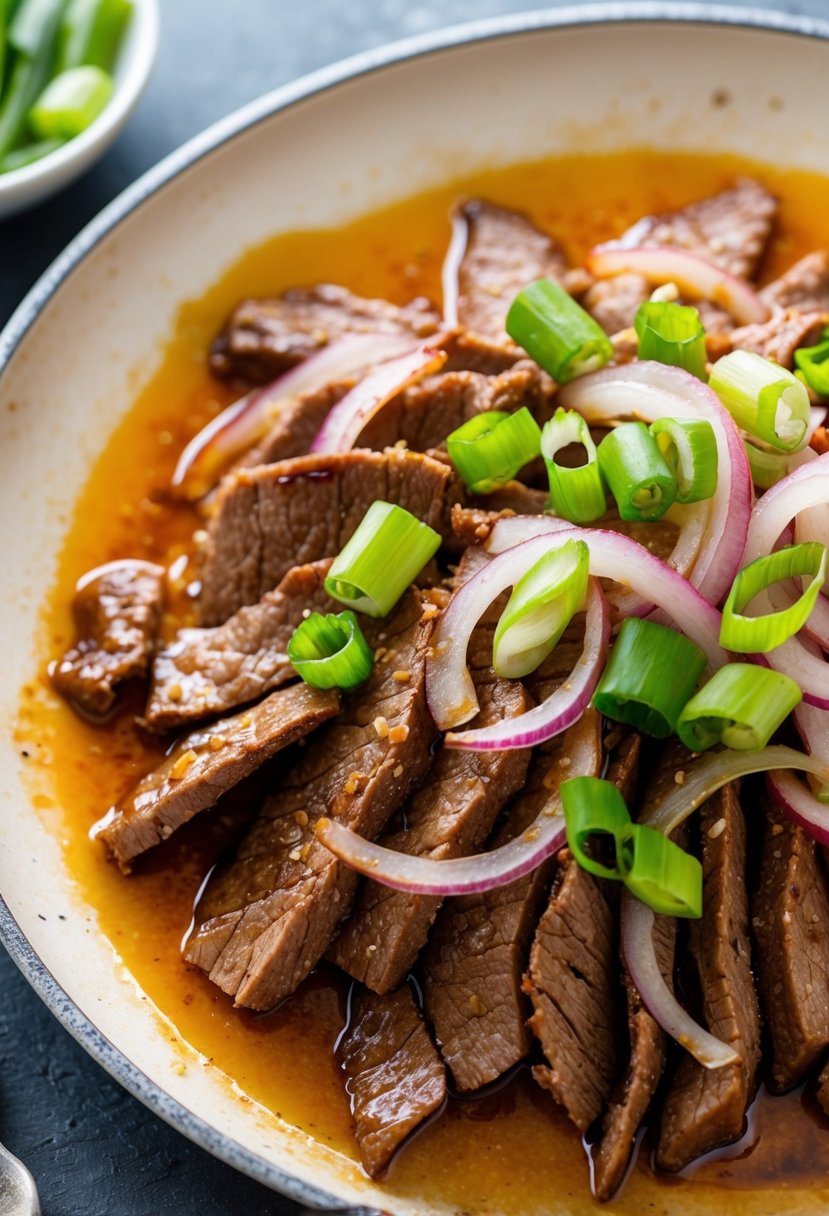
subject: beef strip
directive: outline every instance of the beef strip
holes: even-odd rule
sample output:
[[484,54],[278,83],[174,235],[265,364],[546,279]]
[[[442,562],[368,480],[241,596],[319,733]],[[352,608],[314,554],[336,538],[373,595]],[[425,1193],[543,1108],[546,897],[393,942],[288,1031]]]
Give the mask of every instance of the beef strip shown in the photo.
[[[750,179],[741,179],[733,188],[694,203],[675,212],[642,219],[622,236],[619,243],[628,246],[644,245],[682,248],[713,262],[731,274],[750,279],[755,276],[767,246],[777,208],[776,200],[762,185]],[[612,279],[598,281],[586,292],[584,305],[609,334],[632,327],[638,306],[648,298],[650,289],[645,279],[636,274],[625,274]],[[703,318],[707,331],[731,328],[731,324],[723,310],[708,305]]]
[[818,1078],[818,1083],[816,1093],[816,1098],[824,1112],[829,1116],[829,1062],[823,1068]]
[[770,308],[776,310],[796,308],[804,312],[829,312],[829,251],[815,251],[800,259],[778,278],[767,284],[760,292],[761,297]]
[[[410,449],[421,452],[442,448],[448,434],[479,413],[489,411],[513,412],[525,404],[542,423],[549,411],[545,409],[553,388],[545,374],[532,362],[524,360],[498,375],[490,376],[470,371],[456,371],[433,375],[405,390],[385,406],[371,419],[358,437],[355,447],[383,450],[402,442]],[[245,458],[244,465],[275,462],[307,452],[330,407],[319,392],[300,399],[284,412],[266,440]]]
[[208,626],[222,623],[243,606],[256,603],[273,589],[292,567],[336,555],[355,530],[370,505],[377,500],[397,503],[439,530],[448,516],[449,508],[445,502],[452,480],[451,467],[428,456],[392,449],[384,454],[361,451],[338,455],[308,456],[229,474],[220,489],[202,564],[202,589],[199,605],[201,623]]
[[57,661],[49,667],[54,686],[82,712],[92,718],[103,718],[113,710],[119,685],[130,679],[144,676],[148,669],[163,606],[165,572],[161,567],[142,561],[125,560],[113,562],[93,570],[78,583],[73,603],[73,613],[78,641]]
[[193,733],[179,742],[159,767],[147,775],[96,825],[96,834],[125,871],[133,858],[169,837],[180,826],[201,811],[215,804],[222,795],[279,751],[309,734],[337,713],[340,703],[339,690],[319,690],[300,683],[276,692],[248,710]]
[[550,277],[558,281],[565,276],[566,264],[563,254],[552,238],[538,230],[526,215],[477,199],[466,203],[457,210],[456,224],[466,224],[466,242],[458,273],[457,319],[467,330],[500,346],[510,343],[505,332],[506,314],[514,298],[522,288],[540,277]]
[[[294,767],[284,774],[231,861],[213,872],[196,911],[194,928],[185,948],[185,958],[200,967],[241,1006],[268,1009],[293,991],[326,951],[338,922],[349,912],[357,886],[357,873],[338,861],[315,837],[315,823],[323,816],[339,819],[363,835],[373,838],[428,769],[435,729],[425,703],[424,668],[434,609],[423,612],[420,594],[410,590],[389,619],[363,625],[370,646],[383,646],[369,680],[347,698],[342,714],[306,747]],[[374,725],[384,717],[389,732]]]
[[701,984],[703,1024],[717,1038],[731,1045],[740,1057],[736,1063],[708,1070],[687,1053],[683,1057],[664,1102],[656,1160],[660,1168],[676,1172],[700,1155],[737,1139],[743,1134],[746,1108],[751,1098],[760,1057],[760,1024],[757,998],[752,975],[746,876],[746,828],[735,785],[728,785],[702,807],[699,820],[703,871],[703,919],[690,922],[690,952]]
[[[472,1091],[497,1079],[527,1055],[531,1043],[526,1029],[527,1003],[522,990],[522,978],[533,933],[549,889],[554,864],[551,860],[515,882],[483,893],[448,899],[438,915],[423,958],[425,1009],[437,1035],[439,1048],[460,1092]],[[579,722],[562,735],[535,749],[523,790],[512,803],[490,846],[496,849],[527,830],[567,776],[600,774],[602,757],[599,715],[589,709]]]
[[146,724],[155,731],[169,731],[247,704],[297,677],[286,655],[287,646],[293,632],[308,611],[339,612],[342,606],[329,599],[324,588],[324,579],[330,567],[330,559],[290,569],[275,590],[266,594],[257,604],[243,607],[222,625],[211,628],[186,628],[179,631],[174,640],[161,649],[153,664],[152,687],[145,715]]
[[[439,860],[470,854],[486,839],[500,810],[524,782],[529,761],[529,749],[479,752],[442,747],[423,785],[419,788],[403,811],[403,825],[381,839],[386,848]],[[419,954],[442,901],[440,897],[408,894],[368,881],[363,882],[354,913],[335,942],[330,956],[339,966],[377,992],[387,992],[401,983]],[[481,709],[472,725],[484,727],[525,712],[532,704],[520,683],[497,678],[490,664],[497,613],[489,614],[474,631],[469,646],[468,659]]]
[[829,252],[816,251],[799,260],[781,276],[762,289],[759,295],[773,312],[767,321],[742,327],[732,331],[731,342],[735,348],[751,350],[790,368],[793,364],[794,351],[799,347],[813,344],[820,340],[823,329],[829,322]]
[[292,289],[276,299],[245,299],[236,307],[211,348],[210,367],[216,376],[258,384],[266,383],[334,340],[354,333],[384,333],[423,338],[437,331],[440,319],[427,300],[417,299],[401,308],[385,300],[361,298],[339,286],[324,284],[312,287]]
[[407,985],[381,997],[356,986],[352,996],[350,1024],[337,1046],[337,1060],[345,1074],[355,1134],[363,1166],[370,1177],[375,1178],[383,1171],[401,1144],[414,1129],[443,1105],[446,1097],[446,1073]]
[[759,884],[751,902],[752,925],[757,949],[757,975],[762,1007],[772,1046],[770,1086],[779,1093],[795,1085],[814,1067],[829,1045],[829,899],[825,877],[814,840],[768,801],[766,808],[767,820],[763,840]]
[[286,403],[279,411],[271,429],[262,440],[242,455],[235,467],[252,468],[262,464],[274,463],[307,454],[327,415],[356,383],[355,379],[346,379],[300,395],[294,400]]

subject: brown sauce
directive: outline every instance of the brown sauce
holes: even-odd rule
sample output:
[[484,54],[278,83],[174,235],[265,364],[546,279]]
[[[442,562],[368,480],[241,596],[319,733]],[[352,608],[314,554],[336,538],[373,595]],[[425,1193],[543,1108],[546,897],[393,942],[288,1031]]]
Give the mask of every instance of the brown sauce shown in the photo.
[[[718,158],[675,156],[637,150],[623,155],[567,158],[480,175],[385,210],[340,230],[288,234],[248,252],[202,299],[184,305],[160,366],[114,434],[91,472],[57,562],[54,590],[43,611],[43,673],[24,689],[18,737],[44,739],[54,761],[35,799],[47,823],[65,842],[67,863],[99,924],[143,989],[187,1041],[236,1082],[244,1094],[356,1160],[346,1100],[331,1051],[345,1018],[345,985],[323,969],[274,1013],[264,1016],[233,1010],[227,997],[180,960],[179,949],[203,875],[238,830],[239,807],[224,806],[187,826],[125,879],[87,837],[88,828],[133,782],[156,763],[160,752],[136,736],[129,712],[102,729],[81,721],[49,690],[45,664],[68,645],[72,631],[69,608],[76,579],[91,567],[124,555],[176,565],[179,589],[165,624],[168,633],[188,617],[191,537],[200,520],[166,492],[177,456],[186,441],[237,394],[212,379],[205,368],[208,344],[232,305],[242,296],[275,293],[293,285],[329,281],[402,302],[420,293],[438,300],[440,265],[449,235],[448,206],[458,195],[476,193],[525,210],[560,239],[575,262],[595,240],[610,237],[647,212],[673,207],[723,188],[743,171],[759,175],[782,199],[780,229],[765,270],[770,278],[804,252],[829,244],[829,180]],[[469,1214],[591,1210],[586,1162],[577,1137],[553,1102],[520,1070],[507,1084],[477,1101],[450,1101],[445,1113],[419,1133],[391,1167],[390,1183],[401,1196],[434,1195]],[[816,1188],[829,1176],[829,1138],[826,1125],[800,1093],[773,1100],[762,1091],[752,1109],[746,1139],[688,1168],[684,1177],[703,1205],[727,1203],[735,1213],[745,1206],[736,1192],[765,1187]],[[613,1205],[617,1212],[671,1212],[677,1193],[672,1186],[656,1186],[644,1150],[622,1197]]]

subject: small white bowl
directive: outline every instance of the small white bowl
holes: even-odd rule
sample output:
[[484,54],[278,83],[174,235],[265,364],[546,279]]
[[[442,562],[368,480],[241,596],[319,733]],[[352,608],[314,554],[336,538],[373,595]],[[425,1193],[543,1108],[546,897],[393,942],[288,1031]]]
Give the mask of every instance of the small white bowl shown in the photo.
[[133,0],[134,11],[121,46],[115,71],[115,91],[109,103],[98,117],[85,131],[40,160],[26,167],[0,175],[0,219],[30,207],[55,193],[73,181],[101,157],[119,134],[136,105],[148,81],[157,52],[159,27],[158,0]]

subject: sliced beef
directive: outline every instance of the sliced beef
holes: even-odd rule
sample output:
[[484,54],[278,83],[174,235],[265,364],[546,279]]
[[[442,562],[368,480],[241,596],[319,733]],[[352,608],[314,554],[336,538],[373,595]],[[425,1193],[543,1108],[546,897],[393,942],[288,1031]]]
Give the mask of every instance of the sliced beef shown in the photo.
[[419,298],[402,308],[385,300],[361,298],[339,286],[325,284],[308,288],[293,289],[274,299],[245,299],[236,307],[211,349],[210,366],[216,376],[254,383],[266,383],[334,340],[354,333],[378,333],[410,335],[413,340],[430,335],[438,328],[439,318],[428,301]]
[[728,785],[701,808],[699,820],[703,871],[703,919],[690,922],[690,952],[699,980],[702,1002],[702,1021],[710,1032],[739,1052],[739,1062],[708,1070],[687,1053],[683,1057],[664,1102],[656,1161],[660,1168],[676,1172],[705,1152],[738,1139],[743,1134],[746,1109],[751,1098],[760,1057],[760,1028],[758,1004],[752,974],[746,872],[746,829],[735,785]]
[[468,330],[499,345],[509,344],[505,331],[506,314],[513,300],[520,290],[539,277],[564,278],[566,262],[560,249],[548,235],[539,231],[526,215],[477,199],[468,202],[459,208],[455,223],[466,225],[466,244],[458,270],[457,321]]
[[[644,245],[681,248],[701,256],[735,275],[750,279],[755,277],[768,243],[777,207],[776,200],[762,185],[750,179],[741,179],[733,188],[672,213],[642,219],[622,236],[619,243],[628,246]],[[649,297],[650,288],[641,276],[631,274],[595,283],[585,294],[584,304],[609,334],[632,326],[638,306]],[[703,318],[707,332],[732,327],[722,310],[707,307]]]
[[262,464],[274,463],[307,454],[327,415],[355,384],[356,380],[348,379],[327,385],[320,389],[301,394],[294,400],[286,404],[279,412],[272,428],[265,437],[238,460],[236,468],[252,468]]
[[759,294],[772,311],[769,321],[737,328],[731,335],[732,345],[736,348],[751,350],[790,368],[796,348],[813,344],[819,341],[824,327],[829,323],[829,252],[819,251],[810,254],[800,260],[780,277],[763,288]]
[[829,251],[816,251],[805,256],[788,269],[785,273],[765,286],[760,293],[761,297],[770,308],[777,310],[796,308],[803,312],[829,312]]
[[153,664],[152,686],[144,721],[155,731],[169,731],[252,702],[297,676],[285,653],[292,633],[309,611],[324,613],[342,610],[325,594],[324,579],[330,567],[330,559],[290,569],[275,590],[268,593],[256,604],[242,608],[222,625],[211,628],[187,628],[180,630],[173,641],[161,648]]
[[103,718],[113,710],[119,685],[130,679],[144,676],[148,670],[163,606],[164,569],[143,561],[125,560],[112,562],[89,573],[78,584],[73,602],[73,612],[78,640],[49,670],[54,686],[83,713],[93,718]]
[[276,692],[248,710],[189,735],[177,744],[159,767],[146,776],[97,825],[96,836],[102,840],[125,871],[133,858],[169,837],[181,825],[216,802],[226,792],[279,751],[302,738],[337,714],[340,703],[338,690],[319,690],[302,683]]
[[823,1068],[818,1078],[818,1084],[816,1094],[817,1099],[824,1112],[829,1116],[829,1062]]
[[[439,913],[423,958],[425,1009],[458,1091],[472,1091],[497,1079],[527,1055],[531,1043],[525,1025],[528,1010],[521,984],[532,936],[549,889],[554,864],[551,860],[512,884],[482,893],[447,900]],[[600,774],[602,757],[599,716],[589,709],[580,721],[563,734],[534,751],[524,788],[508,809],[506,818],[490,844],[495,849],[527,830],[567,776]]]
[[[424,700],[424,668],[434,609],[424,612],[419,594],[411,590],[388,620],[364,623],[369,645],[382,648],[369,681],[346,699],[342,714],[307,745],[294,767],[282,777],[231,861],[214,871],[205,888],[185,950],[187,960],[199,966],[240,1005],[266,1010],[292,992],[328,948],[337,924],[349,911],[357,888],[357,873],[340,863],[315,837],[315,824],[322,815],[340,819],[365,836],[374,838],[428,768],[436,732]],[[378,733],[375,723],[382,716],[389,732]]]
[[780,1092],[797,1084],[817,1063],[829,1045],[829,898],[825,876],[814,840],[770,802],[766,806],[767,819],[763,841],[759,884],[750,905],[757,952],[757,975],[762,1007],[772,1046],[770,1086]]
[[[402,825],[382,838],[383,845],[398,851],[439,860],[460,856],[476,851],[489,834],[498,813],[525,780],[529,759],[528,749],[475,752],[442,747],[426,779],[404,809]],[[363,882],[354,912],[335,943],[330,956],[339,966],[377,992],[387,992],[401,983],[415,962],[442,901],[440,897],[407,894],[370,881]],[[471,637],[468,658],[481,709],[472,725],[484,727],[525,712],[532,704],[519,682],[498,679],[490,665],[497,612],[492,620],[482,622]]]
[[394,449],[383,454],[360,451],[342,455],[308,456],[231,474],[221,485],[202,566],[202,590],[199,606],[202,625],[219,625],[245,605],[254,604],[275,587],[292,567],[336,555],[358,526],[369,506],[377,499],[399,504],[438,530],[444,525],[450,509],[446,502],[452,480],[451,467],[424,455]]
[[[425,452],[443,447],[448,434],[479,413],[492,410],[512,412],[525,404],[542,423],[552,387],[548,379],[533,362],[525,360],[498,375],[491,376],[471,371],[455,371],[434,375],[407,389],[375,415],[361,433],[355,446],[380,450],[402,443],[414,451]],[[245,459],[245,465],[278,461],[307,452],[329,409],[322,393],[305,396],[284,412],[266,440]]]
[[444,1068],[408,987],[404,985],[394,992],[381,996],[357,987],[352,994],[350,1023],[337,1048],[337,1059],[345,1075],[355,1134],[363,1166],[372,1179],[381,1174],[399,1147],[413,1130],[443,1105],[446,1097],[446,1077]]

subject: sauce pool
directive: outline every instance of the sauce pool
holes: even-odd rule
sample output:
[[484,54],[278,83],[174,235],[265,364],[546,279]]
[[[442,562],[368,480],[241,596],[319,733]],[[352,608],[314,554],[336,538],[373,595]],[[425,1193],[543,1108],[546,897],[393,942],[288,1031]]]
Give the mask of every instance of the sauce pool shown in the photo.
[[[110,439],[81,495],[57,565],[53,592],[43,610],[42,673],[23,690],[19,736],[43,738],[54,760],[35,800],[51,830],[64,841],[67,864],[106,935],[137,982],[185,1040],[231,1078],[247,1096],[355,1160],[346,1095],[334,1063],[333,1046],[344,1024],[347,988],[340,977],[323,967],[275,1012],[263,1016],[233,1009],[229,999],[180,958],[179,947],[204,875],[256,808],[256,782],[241,788],[139,863],[133,876],[124,878],[86,834],[93,822],[161,757],[160,750],[136,734],[131,715],[142,708],[136,701],[104,728],[81,721],[52,693],[44,669],[73,640],[69,608],[75,582],[86,570],[121,556],[174,564],[174,589],[163,628],[167,635],[190,620],[193,533],[201,524],[196,512],[173,499],[167,490],[177,457],[186,442],[238,394],[209,376],[206,359],[209,344],[230,309],[243,296],[274,295],[289,287],[327,281],[402,303],[419,294],[440,299],[440,267],[449,236],[448,208],[458,196],[477,194],[527,212],[560,240],[571,259],[578,263],[592,243],[618,234],[643,214],[673,208],[726,187],[743,172],[760,177],[781,199],[779,230],[764,270],[769,279],[802,254],[829,245],[829,180],[722,157],[682,156],[639,150],[611,156],[569,157],[487,173],[435,190],[336,230],[285,234],[247,252],[202,299],[184,304],[160,366]],[[410,1198],[429,1194],[470,1214],[549,1213],[551,1202],[570,1214],[597,1210],[589,1195],[587,1164],[577,1136],[550,1098],[521,1069],[509,1082],[476,1101],[450,1101],[444,1114],[421,1131],[392,1164],[390,1190]],[[746,1138],[690,1167],[682,1177],[701,1208],[768,1212],[755,1188],[812,1189],[811,1206],[829,1174],[828,1126],[801,1092],[772,1100],[762,1089],[752,1108]],[[680,1191],[655,1180],[644,1149],[614,1210],[620,1213],[678,1211]]]

